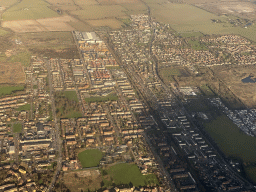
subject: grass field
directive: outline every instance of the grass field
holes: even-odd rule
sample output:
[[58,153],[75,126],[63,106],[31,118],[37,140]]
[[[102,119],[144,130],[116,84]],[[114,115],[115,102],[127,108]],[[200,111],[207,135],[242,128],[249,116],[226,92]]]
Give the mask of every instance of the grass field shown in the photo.
[[107,170],[108,174],[113,178],[115,184],[119,185],[123,184],[127,184],[131,183],[134,184],[132,185],[137,187],[141,186],[145,186],[150,184],[154,184],[155,185],[159,184],[157,177],[153,174],[146,175],[142,175],[137,165],[132,164],[122,163],[123,164],[118,164],[111,167]]
[[121,28],[123,23],[116,19],[101,19],[97,20],[86,20],[87,23],[94,27],[98,27],[105,26],[109,27],[113,29],[116,29]]
[[210,89],[208,85],[204,84],[205,85],[200,86],[200,88],[206,97],[207,96],[215,96],[215,95],[211,89]]
[[16,133],[20,133],[22,130],[22,124],[18,123],[17,123],[13,125],[13,132]]
[[83,117],[83,114],[81,112],[77,111],[73,111],[69,112],[68,114],[66,114],[64,118],[78,118]]
[[233,158],[237,158],[242,160],[245,166],[244,170],[246,174],[247,177],[255,183],[256,183],[256,165],[255,167],[256,159],[256,138],[254,137],[249,136],[245,134],[230,120],[224,115],[217,117],[216,119],[209,123],[205,123],[205,128],[206,130],[214,140],[222,151],[229,157]]
[[20,91],[24,90],[24,86],[3,86],[1,87],[0,88],[0,97],[5,95],[9,95],[16,91]]
[[110,94],[104,97],[95,97],[85,98],[85,101],[88,102],[101,102],[110,101],[114,101],[118,100],[118,96],[117,95],[112,93],[113,94]]
[[100,150],[96,149],[89,149],[91,150],[86,150],[82,152],[81,151],[78,155],[78,158],[84,168],[90,167],[94,167],[98,166],[100,161],[102,157],[102,152]]
[[256,163],[256,138],[254,137],[249,136],[243,133],[229,118],[224,115],[218,117],[210,123],[206,123],[205,126],[206,131],[208,132],[215,141],[222,151],[228,156],[232,157],[236,157],[243,160],[243,162],[247,163]]
[[91,5],[89,6],[82,6],[83,10],[73,11],[71,11],[71,14],[74,15],[78,16],[79,18],[83,20],[98,19],[103,19],[111,17],[117,17],[127,15],[124,13],[126,10],[126,9],[119,5]]
[[181,74],[179,69],[170,67],[164,67],[166,68],[161,68],[160,71],[160,76],[164,79],[169,82],[172,82],[174,80],[172,76],[180,76]]
[[59,16],[57,13],[49,8],[50,4],[49,4],[42,0],[23,0],[13,6],[9,9],[4,12],[2,16],[3,20],[12,20],[31,19],[35,19],[51,17],[55,17]]
[[29,111],[31,109],[31,105],[30,104],[27,104],[20,106],[15,110],[20,111]]
[[[196,33],[200,32],[204,34],[237,34],[245,37],[253,41],[256,41],[256,26],[254,25],[247,28],[238,27],[234,27],[228,22],[229,16],[218,16],[204,10],[191,5],[185,4],[180,4],[170,3],[166,0],[162,0],[164,1],[161,3],[151,2],[147,4],[151,7],[152,12],[152,16],[156,18],[158,21],[170,24],[172,28],[176,31],[180,33]],[[220,23],[216,23],[212,22],[212,19],[223,21]]]
[[25,52],[21,52],[17,54],[10,57],[9,62],[20,62],[21,64],[25,66],[29,66],[30,65],[31,53],[28,51],[23,51]]
[[66,98],[69,98],[67,99],[72,100],[78,102],[78,100],[77,96],[76,91],[65,91],[64,93]]
[[208,50],[208,48],[197,40],[189,40],[188,43],[191,47],[193,49],[198,51],[203,50]]
[[183,32],[185,33],[180,33],[179,35],[186,38],[187,37],[200,37],[204,35],[200,32]]
[[9,32],[0,28],[0,36],[3,36],[9,33]]

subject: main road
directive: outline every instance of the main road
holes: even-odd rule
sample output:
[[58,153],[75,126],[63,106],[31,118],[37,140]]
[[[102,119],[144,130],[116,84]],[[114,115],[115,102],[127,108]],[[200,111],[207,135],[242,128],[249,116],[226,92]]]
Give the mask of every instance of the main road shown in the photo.
[[52,115],[54,120],[55,128],[55,143],[57,155],[57,167],[55,171],[50,186],[49,184],[48,192],[51,192],[58,177],[62,167],[62,142],[60,137],[60,133],[58,120],[56,115],[55,100],[54,95],[54,91],[52,85],[52,79],[51,70],[50,61],[45,59],[45,60],[43,61],[47,63],[48,77],[49,83],[50,97],[52,109]]

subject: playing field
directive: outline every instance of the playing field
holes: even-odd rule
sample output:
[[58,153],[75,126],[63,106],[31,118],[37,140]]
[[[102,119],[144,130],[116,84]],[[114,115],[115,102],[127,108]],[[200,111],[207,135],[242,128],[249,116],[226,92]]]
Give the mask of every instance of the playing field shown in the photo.
[[20,133],[22,130],[22,124],[18,123],[15,123],[13,126],[13,132],[16,133]]
[[42,0],[23,0],[21,1],[5,11],[2,16],[3,20],[14,20],[33,19],[37,19],[51,17],[57,17],[59,16],[56,12],[49,8],[50,4],[49,4]]
[[70,100],[72,100],[78,102],[78,100],[77,96],[76,91],[65,91],[64,94],[65,92],[65,97],[69,99]]
[[81,151],[78,155],[78,158],[84,168],[89,167],[94,167],[98,166],[100,161],[102,157],[102,152],[100,150],[96,149],[89,149],[91,150],[86,150],[82,152]]
[[132,183],[132,185],[137,187],[142,186],[146,186],[152,184],[159,184],[158,181],[157,177],[153,174],[146,175],[142,175],[137,165],[124,163],[120,163],[122,164],[117,164],[111,167],[107,170],[107,172],[113,179],[116,185],[127,184]]
[[15,110],[20,111],[29,111],[31,109],[31,105],[30,104],[27,104],[20,106]]
[[0,89],[0,96],[9,95],[14,92],[16,91],[20,91],[24,90],[24,86],[1,86]]

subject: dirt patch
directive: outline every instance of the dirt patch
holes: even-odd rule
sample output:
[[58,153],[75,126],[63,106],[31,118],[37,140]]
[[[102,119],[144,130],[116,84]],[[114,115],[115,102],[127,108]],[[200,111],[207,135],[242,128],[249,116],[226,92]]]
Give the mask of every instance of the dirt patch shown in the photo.
[[36,54],[48,57],[49,58],[54,58],[71,59],[77,59],[79,58],[79,54],[75,45],[74,44],[73,48],[69,48],[57,50],[52,49],[48,48],[42,49],[36,48],[32,48],[28,50],[35,54]]
[[24,68],[21,63],[0,63],[0,84],[21,84],[25,83],[25,77]]
[[84,191],[93,190],[101,188],[102,177],[101,176],[99,170],[83,170],[85,171],[81,171],[66,173],[65,172],[64,177],[63,179],[66,186],[68,188],[73,192],[74,191]]
[[79,21],[70,16],[63,16],[61,17],[49,18],[33,20],[25,20],[7,21],[3,21],[2,23],[2,27],[9,28],[15,32],[19,33],[30,32],[34,32],[53,31],[72,31],[76,29],[74,28],[67,23],[70,22],[77,22]]

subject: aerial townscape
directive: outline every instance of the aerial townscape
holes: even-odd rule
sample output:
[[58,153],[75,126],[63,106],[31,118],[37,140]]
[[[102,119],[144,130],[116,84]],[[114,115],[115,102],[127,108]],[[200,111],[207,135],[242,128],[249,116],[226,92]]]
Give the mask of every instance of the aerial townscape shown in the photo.
[[0,0],[0,7],[0,188],[0,192],[41,192],[166,192],[209,192],[213,191],[248,192],[256,191],[256,23],[256,2],[244,0],[95,0]]

